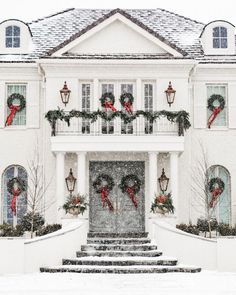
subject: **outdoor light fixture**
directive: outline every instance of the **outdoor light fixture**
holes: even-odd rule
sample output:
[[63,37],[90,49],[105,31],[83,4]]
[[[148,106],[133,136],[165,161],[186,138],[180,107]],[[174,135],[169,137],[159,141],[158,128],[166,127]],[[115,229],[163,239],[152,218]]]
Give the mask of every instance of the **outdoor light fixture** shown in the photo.
[[171,82],[170,80],[167,90],[165,90],[167,101],[169,105],[169,107],[170,107],[172,103],[173,103],[175,98],[176,90],[174,90],[172,86]]
[[168,186],[169,182],[169,178],[167,176],[166,178],[165,172],[163,167],[162,172],[161,176],[158,179],[160,189],[163,194],[166,190],[167,191]]
[[71,197],[72,195],[72,194],[75,188],[76,179],[73,175],[72,168],[70,168],[70,171],[68,177],[65,178],[66,185],[68,190],[70,194]]
[[65,105],[66,107],[66,105],[69,101],[71,90],[69,90],[67,84],[65,80],[63,88],[60,90],[61,99],[62,101]]

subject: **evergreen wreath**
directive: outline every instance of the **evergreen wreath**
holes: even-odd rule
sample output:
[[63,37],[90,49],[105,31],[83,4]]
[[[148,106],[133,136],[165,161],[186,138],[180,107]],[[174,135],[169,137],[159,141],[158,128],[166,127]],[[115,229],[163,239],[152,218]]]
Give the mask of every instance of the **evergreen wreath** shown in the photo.
[[21,194],[22,192],[26,191],[26,185],[25,181],[20,178],[16,177],[15,177],[11,179],[7,182],[7,189],[10,194],[12,194],[13,193],[14,185],[17,184],[18,188],[20,191]]
[[133,104],[134,98],[132,94],[130,93],[124,93],[122,94],[121,94],[120,98],[120,102],[123,107],[125,107],[126,110],[130,112],[132,112],[131,109],[131,108]]
[[106,107],[106,103],[110,102],[113,106],[115,102],[115,95],[114,97],[113,93],[109,92],[107,92],[103,94],[102,95],[100,99],[102,107]]
[[219,103],[218,109],[219,107],[221,111],[224,109],[225,105],[225,100],[222,95],[217,94],[213,94],[213,96],[212,94],[208,100],[208,103],[207,107],[210,111],[214,111],[216,107],[215,105],[214,107],[214,102],[216,101],[220,102]]
[[[133,174],[129,174],[129,175],[123,177],[119,186],[121,189],[123,193],[127,192],[127,189],[131,187],[136,195],[140,190],[141,185],[141,181],[137,176]],[[128,185],[131,183],[133,185]]]
[[22,95],[18,93],[14,93],[10,95],[7,100],[7,104],[10,109],[13,106],[15,106],[14,103],[15,100],[19,100],[20,104],[19,105],[19,110],[17,111],[20,111],[24,109],[26,105],[26,101],[23,95]]
[[95,190],[97,193],[101,193],[103,188],[102,183],[105,182],[106,182],[106,186],[108,191],[111,191],[113,188],[115,184],[112,177],[106,174],[100,174],[93,183],[93,186]]
[[222,179],[218,177],[210,179],[209,183],[208,184],[209,191],[212,193],[216,188],[215,187],[216,183],[217,184],[219,189],[223,192],[223,191],[225,187],[225,185]]
[[151,205],[151,212],[156,213],[156,209],[159,209],[162,214],[169,213],[174,213],[175,210],[173,204],[171,196],[171,193],[166,194],[168,195],[160,195],[155,197],[154,201]]

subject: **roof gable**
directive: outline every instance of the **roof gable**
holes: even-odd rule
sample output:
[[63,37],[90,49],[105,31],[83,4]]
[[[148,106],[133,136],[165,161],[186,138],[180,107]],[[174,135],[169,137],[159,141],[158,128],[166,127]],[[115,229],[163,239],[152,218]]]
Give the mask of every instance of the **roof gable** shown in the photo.
[[[162,54],[166,53],[171,55],[175,57],[180,57],[187,54],[184,51],[168,41],[158,33],[154,31],[146,26],[141,22],[126,12],[120,9],[116,9],[111,11],[88,26],[61,43],[48,52],[48,55],[56,56],[60,56],[71,51],[71,52],[76,53],[76,46],[79,50],[78,44],[81,44],[90,38],[97,33],[118,21],[126,25],[129,30],[132,30],[137,33],[145,39],[147,44],[152,45],[153,48],[148,50],[147,53],[158,53]],[[103,51],[101,52],[95,52],[98,53],[106,53]],[[113,52],[116,53],[122,53],[120,52]],[[156,48],[154,50],[154,44]]]

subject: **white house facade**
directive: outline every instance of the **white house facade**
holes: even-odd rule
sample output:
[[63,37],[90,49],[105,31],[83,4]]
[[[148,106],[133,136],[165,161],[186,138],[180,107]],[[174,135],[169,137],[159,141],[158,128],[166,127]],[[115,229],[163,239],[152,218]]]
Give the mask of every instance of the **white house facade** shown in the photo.
[[[170,191],[175,210],[171,217],[174,223],[194,221],[205,214],[205,204],[201,202],[204,185],[201,181],[200,176],[204,167],[209,178],[215,180],[216,189],[207,202],[216,203],[214,215],[220,222],[236,224],[236,161],[234,155],[236,148],[236,75],[235,26],[227,21],[217,20],[206,25],[162,9],[104,10],[68,9],[57,14],[37,20],[27,24],[19,20],[6,20],[0,23],[0,128],[1,222],[17,223],[27,210],[27,192],[15,194],[9,191],[9,181],[14,178],[20,179],[31,185],[32,181],[30,165],[36,149],[39,156],[39,164],[43,172],[45,195],[40,201],[40,209],[49,224],[71,218],[62,208],[68,194],[65,180],[71,168],[76,181],[74,193],[87,194],[89,208],[82,217],[88,219],[90,231],[125,232],[138,232],[149,231],[149,221],[161,216],[150,211],[155,196],[161,193],[158,180],[163,172],[170,179],[166,193]],[[65,82],[70,92],[68,103],[63,103],[60,92]],[[112,188],[105,190],[101,189],[107,180],[113,180]],[[168,101],[168,85],[173,91],[174,101]],[[126,191],[121,188],[124,178],[128,175]],[[135,178],[139,182],[138,189],[132,188]],[[94,188],[100,178],[100,192]],[[125,104],[119,101],[123,94]],[[100,176],[109,176],[103,180]],[[15,213],[13,201],[15,196]],[[223,182],[223,188],[218,184]]]

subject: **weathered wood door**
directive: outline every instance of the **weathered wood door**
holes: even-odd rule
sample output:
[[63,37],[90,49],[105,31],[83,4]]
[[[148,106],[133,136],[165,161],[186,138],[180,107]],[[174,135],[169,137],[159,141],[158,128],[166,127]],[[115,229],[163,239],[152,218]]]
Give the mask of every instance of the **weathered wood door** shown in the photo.
[[[90,163],[89,167],[90,199],[90,204],[89,208],[90,212],[89,216],[90,222],[90,231],[99,232],[116,232],[120,233],[129,232],[143,232],[145,227],[145,213],[144,186],[145,164],[141,161],[95,161]],[[96,192],[93,186],[93,184],[99,174],[106,174],[112,177],[115,184],[108,197],[114,207],[113,211],[109,210],[108,206],[102,207],[102,201],[101,194]],[[128,193],[123,193],[119,186],[123,177],[130,174],[136,174],[141,181],[141,186],[140,190],[136,195],[138,202],[137,208],[136,209]]]

